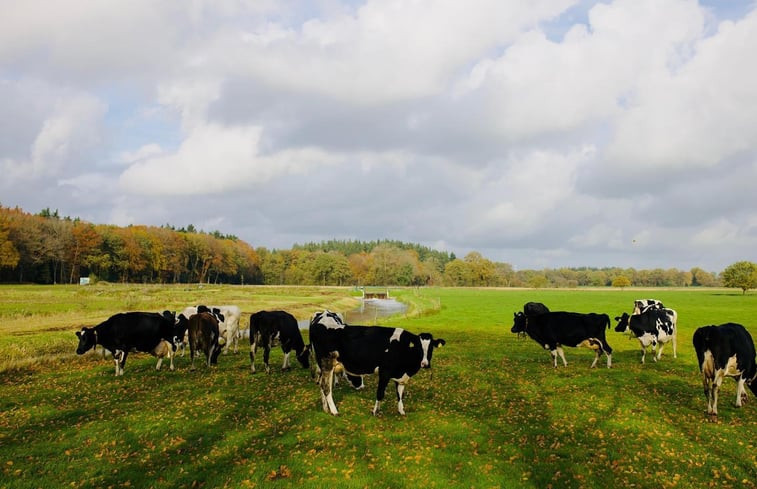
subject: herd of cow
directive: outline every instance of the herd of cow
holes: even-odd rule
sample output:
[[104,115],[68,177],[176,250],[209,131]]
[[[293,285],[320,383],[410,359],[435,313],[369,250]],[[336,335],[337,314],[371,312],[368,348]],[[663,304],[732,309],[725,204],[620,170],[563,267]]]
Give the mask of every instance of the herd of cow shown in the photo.
[[[707,412],[711,420],[717,420],[718,391],[725,377],[733,377],[737,383],[736,406],[740,408],[746,397],[745,383],[757,396],[757,364],[754,344],[751,335],[741,324],[726,323],[718,326],[712,325],[698,328],[694,333],[693,340],[707,400]],[[558,355],[567,366],[562,346],[583,346],[594,350],[596,355],[590,367],[594,367],[603,352],[607,357],[607,368],[612,366],[612,349],[606,341],[605,332],[610,326],[610,319],[606,314],[562,312],[550,312],[546,305],[530,302],[525,304],[523,312],[516,312],[511,332],[528,335],[551,353],[556,368]],[[655,361],[660,359],[664,344],[672,342],[673,354],[676,358],[677,313],[656,299],[635,300],[633,313],[616,317],[616,332],[629,332],[639,340],[641,347],[641,363],[645,362],[647,348],[651,345]]]
[[[348,325],[338,313],[326,311],[314,313],[309,324],[309,344],[305,344],[297,320],[286,311],[260,311],[251,315],[249,332],[251,371],[256,373],[255,358],[259,345],[264,349],[263,362],[266,372],[270,372],[269,360],[271,347],[278,341],[284,354],[282,369],[290,369],[289,356],[292,350],[302,367],[310,368],[319,385],[323,410],[336,416],[338,412],[332,395],[337,373],[342,375],[357,389],[364,387],[363,376],[378,373],[378,385],[373,413],[377,415],[390,380],[395,382],[398,412],[404,416],[403,394],[406,382],[422,368],[430,368],[433,350],[445,344],[445,340],[435,338],[429,333],[414,334],[400,328]],[[130,312],[117,314],[96,326],[83,328],[76,333],[80,341],[76,351],[80,355],[98,346],[113,355],[116,376],[123,375],[126,358],[130,352],[147,352],[159,358],[156,368],[160,369],[164,357],[169,357],[171,371],[175,354],[189,344],[192,370],[196,354],[203,353],[208,366],[215,365],[221,350],[238,352],[238,341],[246,332],[240,329],[241,310],[236,305],[208,306],[186,307],[181,313]],[[754,343],[749,333],[741,324],[727,323],[719,326],[705,326],[696,330],[693,340],[707,400],[707,412],[712,420],[717,419],[718,392],[725,376],[735,377],[737,383],[736,406],[740,407],[746,396],[745,383],[757,395],[757,368]],[[605,339],[605,330],[610,328],[610,316],[596,313],[553,312],[541,303],[527,302],[522,311],[515,313],[511,332],[526,335],[550,351],[555,368],[559,357],[567,365],[562,346],[587,347],[596,352],[591,367],[595,367],[602,354],[606,355],[608,368],[612,366],[612,349]],[[664,345],[670,341],[676,358],[677,313],[655,299],[635,300],[633,312],[615,318],[617,332],[627,332],[637,338],[641,346],[641,363],[645,362],[647,350],[650,345],[656,362],[660,359]]]

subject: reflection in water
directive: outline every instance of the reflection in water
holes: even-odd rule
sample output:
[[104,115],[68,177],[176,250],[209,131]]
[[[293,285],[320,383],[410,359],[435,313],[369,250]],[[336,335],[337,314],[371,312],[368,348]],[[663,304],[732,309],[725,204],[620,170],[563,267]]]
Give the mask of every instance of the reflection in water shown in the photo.
[[405,312],[407,309],[407,305],[393,299],[367,299],[362,300],[361,307],[346,313],[345,320],[348,324],[371,324],[375,323],[377,319]]
[[[404,313],[407,309],[407,305],[394,299],[363,299],[359,308],[343,313],[344,319],[347,324],[358,324],[369,325],[376,324],[378,319],[397,314]],[[298,320],[299,329],[308,329],[309,325],[309,318]]]

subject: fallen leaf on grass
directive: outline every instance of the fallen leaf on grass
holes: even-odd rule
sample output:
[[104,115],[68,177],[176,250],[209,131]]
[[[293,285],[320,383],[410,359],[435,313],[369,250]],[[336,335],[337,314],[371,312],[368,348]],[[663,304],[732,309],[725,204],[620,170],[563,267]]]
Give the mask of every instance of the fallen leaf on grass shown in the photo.
[[272,471],[268,474],[267,479],[271,481],[279,479],[287,478],[291,477],[291,470],[285,465],[280,465],[278,469]]

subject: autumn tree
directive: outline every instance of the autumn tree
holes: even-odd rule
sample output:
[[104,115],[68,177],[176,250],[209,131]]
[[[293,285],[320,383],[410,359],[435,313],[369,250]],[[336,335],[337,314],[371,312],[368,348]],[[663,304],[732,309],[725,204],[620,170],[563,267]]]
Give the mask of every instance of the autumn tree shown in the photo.
[[622,290],[626,287],[627,287],[631,286],[631,282],[629,278],[623,275],[618,275],[613,279],[612,283],[612,287],[620,288]]
[[9,220],[4,212],[0,212],[0,267],[16,267],[19,261],[20,256],[12,241],[9,238]]
[[88,266],[90,257],[97,249],[101,245],[102,239],[92,224],[80,222],[74,222],[72,228],[72,245],[68,252],[68,259],[71,269],[69,283],[73,283],[80,275],[80,269],[83,264]]
[[757,264],[747,261],[739,261],[727,267],[722,273],[723,285],[730,288],[741,288],[744,295],[748,289],[757,288]]

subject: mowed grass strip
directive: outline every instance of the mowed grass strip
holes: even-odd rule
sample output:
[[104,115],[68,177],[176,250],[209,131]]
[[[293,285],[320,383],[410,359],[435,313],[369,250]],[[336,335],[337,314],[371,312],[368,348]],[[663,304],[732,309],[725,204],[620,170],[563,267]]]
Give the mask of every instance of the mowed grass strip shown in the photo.
[[[1,318],[11,317],[23,329],[2,330],[0,360],[13,365],[0,373],[0,487],[497,487],[754,487],[757,482],[757,400],[753,395],[741,410],[734,407],[735,383],[727,378],[721,391],[718,424],[705,421],[705,399],[690,336],[699,325],[740,322],[757,335],[757,296],[728,290],[558,290],[422,289],[392,290],[393,295],[414,305],[406,314],[384,320],[383,324],[430,332],[448,342],[434,353],[433,369],[414,376],[405,392],[406,417],[397,415],[393,386],[389,387],[380,418],[371,416],[377,379],[368,377],[366,390],[355,391],[341,382],[334,395],[341,415],[335,418],[322,412],[318,389],[305,368],[280,373],[281,349],[272,351],[272,374],[250,374],[246,343],[239,354],[221,355],[218,368],[188,371],[188,356],[177,360],[177,372],[154,371],[155,359],[143,354],[129,356],[124,377],[114,378],[113,362],[93,354],[75,357],[75,330],[92,316],[123,311],[125,299],[136,303],[134,309],[156,310],[190,304],[205,298],[197,287],[108,286],[104,293],[115,297],[87,307],[78,320],[75,305],[88,301],[80,296],[97,292],[65,287],[44,293],[60,294],[60,306],[37,316],[30,304],[14,305],[4,287]],[[661,362],[641,365],[638,341],[608,329],[607,338],[614,351],[612,368],[589,369],[594,352],[566,347],[567,367],[552,368],[550,355],[532,340],[511,334],[512,316],[528,300],[544,302],[553,310],[606,313],[613,317],[629,311],[635,298],[658,298],[679,312],[678,359],[667,344]],[[342,310],[353,305],[352,289],[216,287],[208,303],[239,303],[245,313],[280,307],[304,318],[315,308]],[[27,341],[35,363],[6,358],[6,346]],[[62,321],[59,315],[71,316],[73,328],[49,327]],[[30,288],[21,296],[44,292],[45,288]]]

